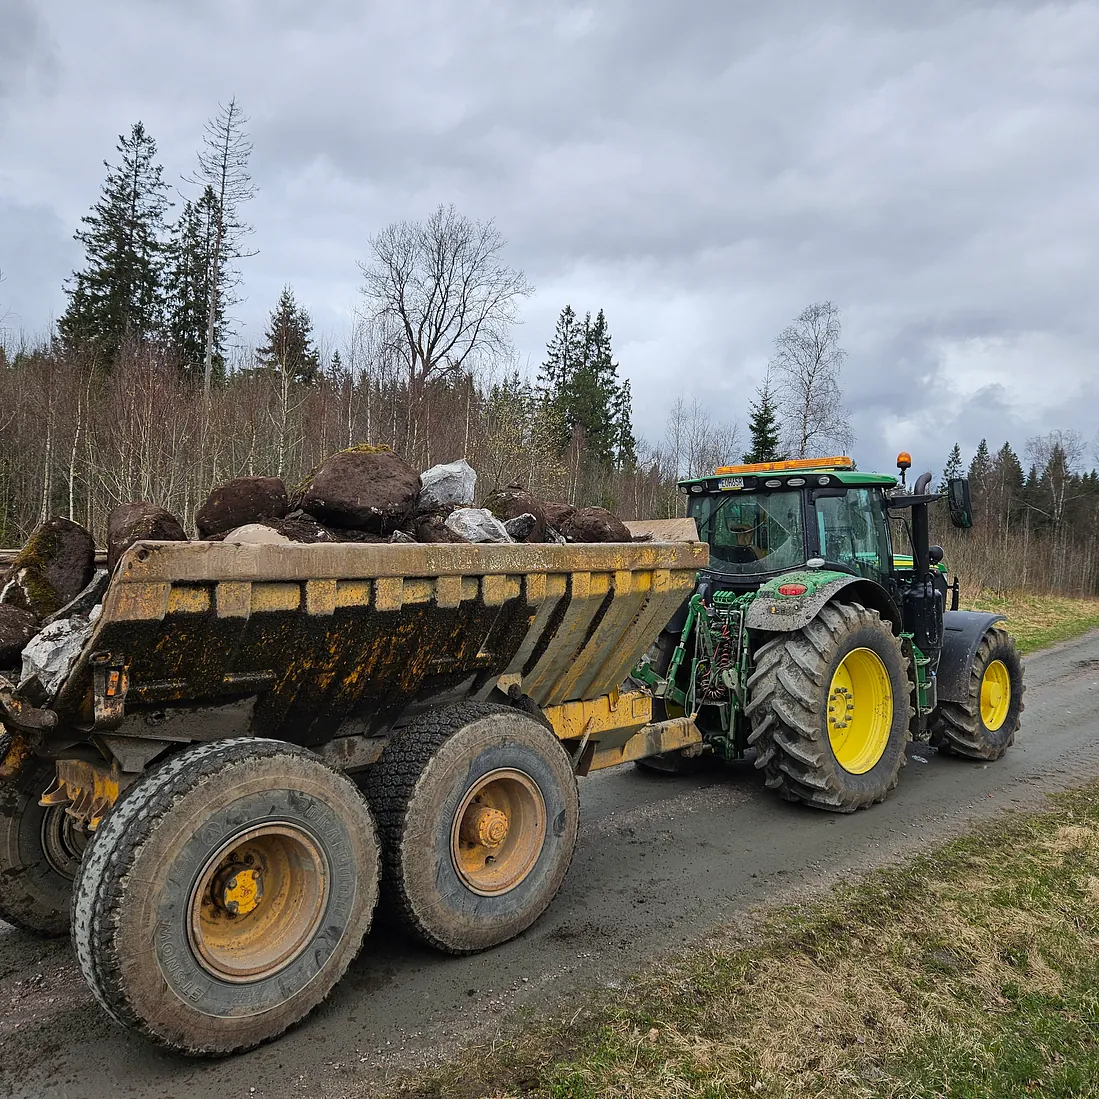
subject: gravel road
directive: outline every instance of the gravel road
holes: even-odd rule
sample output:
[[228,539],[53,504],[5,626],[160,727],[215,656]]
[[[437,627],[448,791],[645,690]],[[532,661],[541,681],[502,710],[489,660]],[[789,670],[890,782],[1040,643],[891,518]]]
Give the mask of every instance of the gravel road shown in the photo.
[[92,1000],[65,941],[42,942],[0,924],[0,1096],[183,1099],[361,1095],[418,1063],[434,1061],[469,1039],[487,1042],[520,1006],[581,1004],[586,990],[618,985],[646,959],[731,918],[752,904],[824,885],[847,873],[889,862],[997,811],[1039,803],[1044,793],[1099,775],[1099,631],[1028,658],[1025,722],[1014,747],[1001,762],[985,765],[943,757],[923,745],[911,746],[899,789],[884,804],[849,817],[837,817],[782,803],[766,792],[750,764],[693,778],[654,777],[628,767],[594,776],[582,782],[583,822],[580,846],[565,887],[543,919],[521,938],[480,956],[456,959],[439,956],[386,928],[375,929],[340,987],[306,1023],[277,1042],[229,1062],[192,1061],[161,1053],[115,1026]]

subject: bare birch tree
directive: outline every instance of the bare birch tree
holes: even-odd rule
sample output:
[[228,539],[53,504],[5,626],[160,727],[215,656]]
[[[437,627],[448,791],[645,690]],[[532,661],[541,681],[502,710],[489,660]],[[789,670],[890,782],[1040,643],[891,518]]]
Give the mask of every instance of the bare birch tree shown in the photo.
[[855,441],[840,387],[840,374],[847,354],[840,346],[841,327],[839,309],[830,301],[809,304],[776,338],[774,356],[769,365],[769,376],[781,409],[785,448],[790,457],[810,457],[830,449],[847,450]]
[[189,181],[212,188],[215,199],[213,234],[210,250],[203,380],[205,396],[209,397],[212,383],[214,358],[217,351],[219,320],[232,302],[229,295],[239,279],[231,265],[233,260],[256,254],[243,251],[242,241],[253,229],[240,218],[240,207],[255,194],[248,167],[253,146],[244,129],[248,120],[234,97],[225,105],[219,105],[218,114],[205,125],[203,149],[198,153],[199,169],[196,178]]

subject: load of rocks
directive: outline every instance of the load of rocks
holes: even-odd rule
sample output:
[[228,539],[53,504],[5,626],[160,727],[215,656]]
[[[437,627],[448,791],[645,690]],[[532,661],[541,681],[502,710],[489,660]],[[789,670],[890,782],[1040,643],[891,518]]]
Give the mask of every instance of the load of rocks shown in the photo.
[[[319,465],[302,484],[290,489],[279,477],[249,476],[235,478],[215,486],[195,513],[197,539],[245,544],[330,543],[509,543],[624,542],[634,540],[626,526],[610,512],[600,507],[579,508],[538,498],[516,483],[494,489],[476,506],[477,474],[465,459],[434,466],[419,474],[388,448],[362,445],[336,452]],[[184,523],[161,506],[144,500],[117,505],[108,515],[106,569],[96,572],[94,540],[89,532],[69,519],[51,518],[36,528],[0,580],[0,670],[21,667],[20,683],[35,677],[48,695],[57,690],[93,629],[108,579],[127,550],[139,541],[187,541]]]

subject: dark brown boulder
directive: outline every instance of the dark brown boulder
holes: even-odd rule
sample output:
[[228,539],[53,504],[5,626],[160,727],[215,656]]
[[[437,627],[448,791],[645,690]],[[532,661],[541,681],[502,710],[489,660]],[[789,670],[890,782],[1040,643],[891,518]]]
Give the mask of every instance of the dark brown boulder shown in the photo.
[[107,569],[112,572],[125,551],[138,541],[187,541],[187,536],[180,521],[165,509],[149,502],[135,502],[117,506],[109,513],[107,523]]
[[632,536],[626,526],[610,512],[600,507],[590,507],[575,510],[564,521],[560,533],[570,542],[632,542]]
[[576,510],[574,506],[564,503],[548,501],[542,501],[541,505],[548,525],[559,532],[567,520]]
[[285,517],[288,507],[288,494],[284,482],[279,477],[244,477],[231,480],[214,488],[196,514],[196,527],[201,538],[230,531],[245,525]]
[[511,486],[501,489],[494,489],[485,500],[483,506],[504,523],[524,515],[534,516],[534,522],[525,536],[515,540],[529,543],[546,541],[547,519],[543,504],[522,488]]
[[446,524],[444,515],[436,513],[430,515],[418,517],[404,529],[419,543],[435,544],[454,543],[468,543],[468,540],[449,528]]
[[94,574],[94,541],[89,531],[67,519],[55,517],[38,526],[14,560],[8,573],[0,585],[0,603],[16,606],[28,611],[40,619],[47,617],[76,597],[90,582]]
[[313,474],[302,498],[302,507],[325,524],[380,534],[388,534],[404,524],[414,511],[421,486],[420,475],[388,449],[362,446],[337,453],[325,460]]
[[0,668],[12,667],[18,664],[22,650],[38,630],[38,620],[32,613],[10,604],[0,604]]

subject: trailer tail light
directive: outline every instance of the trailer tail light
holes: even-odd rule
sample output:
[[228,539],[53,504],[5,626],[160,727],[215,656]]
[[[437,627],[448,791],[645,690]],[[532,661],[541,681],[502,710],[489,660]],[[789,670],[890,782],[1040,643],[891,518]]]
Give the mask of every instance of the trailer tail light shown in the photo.
[[781,584],[778,588],[779,594],[786,596],[797,596],[805,594],[808,589],[805,584],[797,583]]

